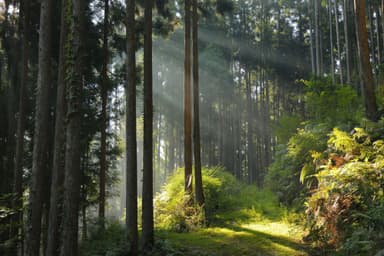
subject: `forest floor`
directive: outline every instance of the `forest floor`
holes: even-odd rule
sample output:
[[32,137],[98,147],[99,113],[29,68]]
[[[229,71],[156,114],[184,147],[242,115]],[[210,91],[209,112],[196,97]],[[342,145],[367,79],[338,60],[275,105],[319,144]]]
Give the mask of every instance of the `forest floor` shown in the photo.
[[[239,255],[260,256],[300,256],[309,255],[309,248],[302,243],[303,231],[299,226],[294,225],[282,220],[281,221],[259,220],[261,221],[246,223],[238,223],[234,222],[184,233],[180,233],[165,231],[159,231],[158,236],[178,252],[182,252],[182,255],[193,256],[235,256]],[[180,255],[176,252],[175,255]]]

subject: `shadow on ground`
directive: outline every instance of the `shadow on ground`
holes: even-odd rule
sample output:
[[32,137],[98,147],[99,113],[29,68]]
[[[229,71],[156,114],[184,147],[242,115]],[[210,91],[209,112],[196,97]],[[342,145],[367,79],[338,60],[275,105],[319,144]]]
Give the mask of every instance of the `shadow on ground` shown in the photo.
[[[309,255],[306,247],[298,241],[285,236],[276,235],[253,229],[241,226],[231,225],[224,225],[226,226],[209,228],[187,233],[176,233],[165,231],[160,231],[158,235],[163,239],[168,242],[180,252],[180,255],[195,256],[231,256],[236,255],[259,256],[281,256],[286,255],[295,256],[302,256]],[[176,252],[174,255],[178,255]]]

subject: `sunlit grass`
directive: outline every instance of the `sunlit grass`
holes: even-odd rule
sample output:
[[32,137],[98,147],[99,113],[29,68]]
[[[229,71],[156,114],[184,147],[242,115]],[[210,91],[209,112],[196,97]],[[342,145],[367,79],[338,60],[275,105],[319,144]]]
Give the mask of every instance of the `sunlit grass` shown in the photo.
[[183,252],[183,255],[221,255],[225,256],[236,255],[300,255],[308,255],[299,240],[301,236],[300,232],[290,233],[292,227],[290,224],[281,222],[265,222],[259,223],[254,223],[237,226],[219,227],[213,227],[199,230],[194,232],[184,233],[177,233],[164,231],[160,231],[158,235],[161,239],[165,239],[174,247]]
[[[272,192],[259,189],[255,186],[243,184],[237,181],[229,174],[220,169],[203,169],[203,175],[207,196],[207,209],[210,213],[208,227],[193,229],[188,232],[181,233],[172,231],[165,225],[158,225],[158,237],[183,253],[179,255],[221,255],[225,256],[236,255],[307,255],[306,249],[300,241],[303,236],[303,230],[290,222],[295,216],[279,204],[278,200]],[[182,170],[178,171],[165,187],[166,194],[161,195],[170,198],[161,205],[167,207],[181,201],[179,192],[183,181]]]

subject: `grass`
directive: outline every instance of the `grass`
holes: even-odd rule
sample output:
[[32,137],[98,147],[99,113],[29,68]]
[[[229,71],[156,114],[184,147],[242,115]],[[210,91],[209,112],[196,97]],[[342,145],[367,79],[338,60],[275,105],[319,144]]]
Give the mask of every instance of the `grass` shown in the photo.
[[179,233],[167,231],[158,231],[157,236],[161,239],[167,241],[170,245],[178,251],[182,252],[182,255],[219,256],[245,255],[254,256],[273,256],[294,255],[301,256],[308,255],[305,248],[300,242],[300,232],[289,232],[294,228],[290,224],[281,222],[274,222],[264,221],[266,222],[253,223],[237,225],[237,224],[220,227],[210,227],[187,233]]
[[[161,193],[156,196],[155,203],[156,243],[153,251],[145,255],[158,256],[236,256],[240,255],[255,256],[303,256],[310,255],[305,246],[300,242],[303,235],[303,230],[300,226],[292,224],[291,219],[298,219],[285,208],[280,206],[278,199],[272,192],[261,190],[254,186],[246,185],[238,181],[231,175],[220,168],[203,169],[204,190],[206,197],[205,215],[199,210],[193,212],[183,204],[185,197],[183,190],[183,170],[179,169],[175,175],[171,177]],[[125,256],[126,248],[123,225],[111,223],[105,232],[92,232],[88,240],[82,243],[82,256],[92,255],[109,256]],[[202,216],[207,217],[207,225],[202,227],[200,221]]]
[[[209,196],[207,201],[209,214],[209,227],[192,229],[188,232],[176,232],[166,228],[160,223],[156,236],[176,251],[171,255],[203,256],[222,256],[243,255],[256,256],[260,255],[267,256],[281,256],[285,255],[300,256],[309,255],[306,247],[300,242],[303,235],[303,229],[289,221],[292,217],[288,210],[280,206],[277,198],[272,192],[261,190],[254,186],[245,185],[235,180],[227,174],[222,174],[223,170],[213,169],[215,170],[203,170],[203,182],[205,182],[205,191]],[[172,202],[180,201],[172,191],[180,191],[182,184],[177,185],[182,179],[176,175],[176,179],[170,180],[166,188],[171,196]],[[168,205],[164,201],[162,206]],[[171,214],[172,208],[167,213]]]

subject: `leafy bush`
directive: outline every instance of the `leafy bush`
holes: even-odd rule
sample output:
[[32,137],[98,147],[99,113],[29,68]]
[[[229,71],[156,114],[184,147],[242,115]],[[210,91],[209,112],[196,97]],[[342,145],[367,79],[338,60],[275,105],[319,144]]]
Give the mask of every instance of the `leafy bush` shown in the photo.
[[318,173],[314,175],[318,182],[317,188],[313,190],[311,195],[306,201],[308,219],[310,226],[310,234],[307,238],[315,242],[319,247],[335,249],[341,255],[373,255],[379,242],[384,239],[384,174],[384,140],[378,140],[374,141],[369,134],[362,129],[356,128],[352,134],[347,133],[336,129],[332,132],[328,141],[328,149],[322,154],[314,154],[314,160],[317,164]]
[[90,231],[87,240],[83,241],[80,248],[82,256],[125,256],[128,246],[125,239],[126,236],[124,227],[118,222],[111,222],[106,224],[106,228],[102,231],[99,224],[95,224],[90,226]]
[[311,160],[311,152],[323,150],[326,148],[326,143],[322,138],[327,134],[326,130],[320,125],[316,127],[307,127],[303,129],[298,129],[296,133],[291,137],[286,145],[280,145],[279,149],[275,157],[275,161],[271,165],[265,181],[266,187],[276,193],[282,202],[288,205],[300,205],[307,191],[300,180],[300,176],[305,173],[313,173],[314,169],[314,165]]
[[197,228],[207,224],[240,221],[244,221],[252,219],[260,219],[264,217],[273,218],[277,218],[283,215],[283,209],[279,208],[279,203],[275,195],[271,192],[260,190],[256,187],[243,184],[221,167],[209,168],[203,168],[202,172],[203,176],[203,184],[205,199],[204,212],[202,208],[195,206],[186,206],[185,202],[191,199],[184,195],[184,174],[183,169],[177,170],[174,175],[169,179],[167,184],[163,188],[162,192],[157,195],[155,199],[155,222],[159,228],[173,230],[181,232]]
[[309,119],[318,123],[326,123],[333,127],[341,125],[352,125],[358,122],[363,117],[362,105],[356,92],[352,87],[338,84],[334,84],[330,78],[317,78],[308,81],[304,81],[306,91],[305,96],[305,101],[306,109],[309,115]]

